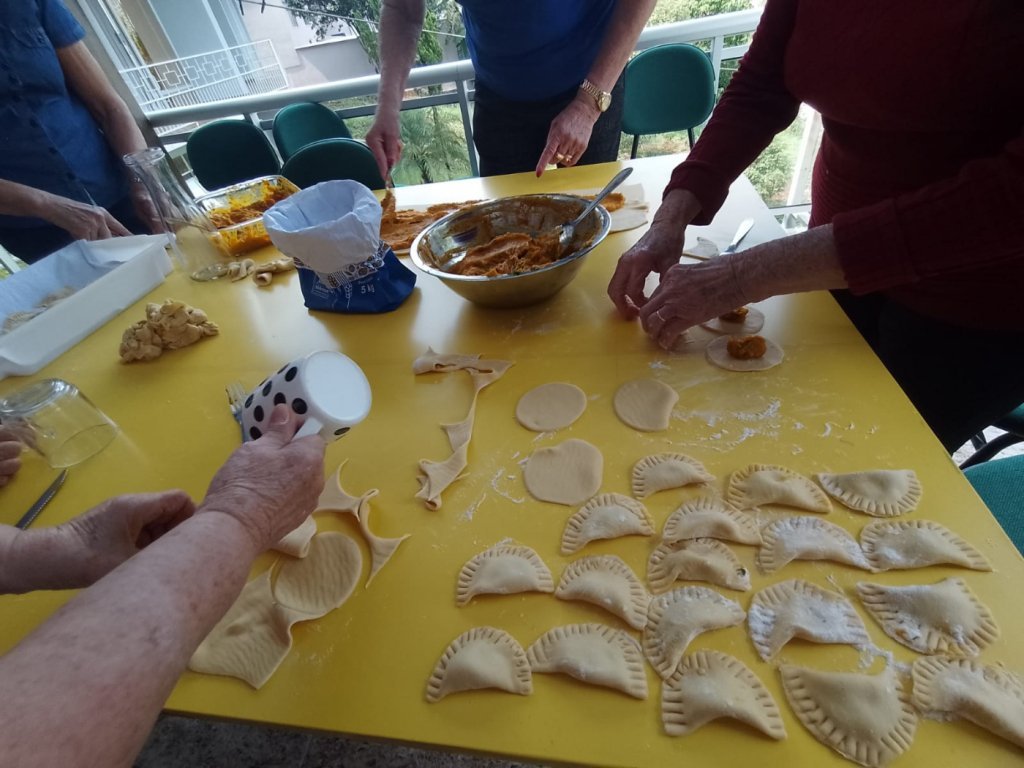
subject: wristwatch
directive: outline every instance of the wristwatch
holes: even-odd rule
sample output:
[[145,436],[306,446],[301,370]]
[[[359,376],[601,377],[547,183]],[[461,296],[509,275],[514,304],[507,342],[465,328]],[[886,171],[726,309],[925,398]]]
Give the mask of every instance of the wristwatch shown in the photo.
[[610,107],[612,97],[611,93],[602,90],[587,79],[584,79],[579,88],[588,94],[594,99],[597,109],[603,113]]

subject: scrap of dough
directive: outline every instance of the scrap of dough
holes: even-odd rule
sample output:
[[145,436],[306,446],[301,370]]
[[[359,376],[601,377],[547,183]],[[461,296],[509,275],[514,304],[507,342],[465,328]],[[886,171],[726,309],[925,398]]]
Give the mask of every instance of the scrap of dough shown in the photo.
[[326,482],[317,503],[316,510],[328,510],[346,513],[358,518],[360,506],[365,498],[371,498],[371,493],[376,496],[376,489],[372,489],[362,496],[355,496],[349,493],[342,487],[340,478],[341,472],[347,461],[347,459],[340,463],[332,479]]
[[362,558],[359,547],[351,538],[339,533],[324,533],[313,537],[307,558],[285,562],[272,588],[270,569],[247,584],[231,607],[198,647],[189,663],[189,669],[197,672],[238,677],[257,689],[267,681],[283,660],[291,647],[291,627],[297,622],[317,619],[341,605],[350,595],[361,572]]
[[573,384],[561,382],[553,382],[538,386],[524,394],[517,403],[515,414],[517,421],[526,428],[538,432],[549,432],[568,427],[581,416],[587,406],[587,397],[585,392]]
[[146,361],[159,357],[165,349],[178,349],[219,333],[219,327],[208,319],[203,310],[192,307],[180,301],[169,299],[160,304],[148,303],[145,309],[145,319],[134,324],[124,332],[119,349],[121,362],[128,363],[139,360]]
[[761,681],[738,659],[715,650],[700,650],[686,657],[677,670],[662,686],[662,722],[667,735],[686,735],[719,718],[730,718],[745,723],[777,741],[787,737],[778,705]]
[[667,679],[675,672],[687,648],[694,638],[706,632],[738,625],[743,621],[745,614],[739,604],[726,598],[713,589],[689,585],[653,598],[648,609],[648,622],[643,634],[643,644],[645,655],[662,678]]
[[775,504],[793,507],[824,514],[831,512],[832,507],[827,495],[809,479],[787,468],[775,465],[753,464],[732,474],[727,482],[726,497],[729,502],[740,509],[747,509],[766,504]]
[[738,372],[765,371],[778,365],[784,360],[784,353],[781,347],[770,339],[765,338],[766,350],[765,354],[759,358],[739,359],[732,356],[728,351],[727,346],[731,336],[720,336],[709,343],[705,349],[706,359],[715,366],[726,370]]
[[613,407],[618,417],[628,426],[641,431],[659,431],[667,429],[673,407],[678,400],[678,393],[669,385],[654,379],[640,379],[627,382],[619,387],[614,396]]
[[913,689],[913,703],[925,716],[958,717],[967,720],[1024,749],[1024,685],[1021,678],[1003,668],[984,665],[977,660],[936,657],[925,657],[915,661],[912,667]]
[[880,768],[910,748],[916,731],[917,717],[910,703],[909,698],[892,667],[888,667],[879,675],[832,672],[782,665],[780,671],[784,692],[799,720],[816,739],[851,760],[868,768]]
[[536,640],[526,651],[533,672],[567,674],[585,683],[613,688],[639,699],[647,699],[647,682],[641,651],[636,640],[624,631],[596,623],[567,625],[553,628]]
[[865,645],[871,642],[863,622],[851,604],[844,596],[826,590],[804,580],[793,579],[768,586],[754,595],[747,615],[748,627],[753,644],[764,661],[769,661],[794,637],[818,643],[835,644]]
[[569,518],[563,533],[561,544],[561,552],[566,555],[577,552],[590,542],[595,540],[616,538],[628,535],[650,536],[654,534],[653,523],[643,504],[628,497],[614,493],[600,494],[591,499]]
[[757,308],[747,306],[748,311],[744,319],[740,322],[723,320],[720,316],[700,324],[705,328],[716,333],[738,336],[758,334],[763,328],[765,320],[764,314]]
[[662,541],[651,554],[648,565],[648,580],[655,593],[667,590],[675,580],[703,581],[738,591],[747,591],[751,588],[750,575],[729,547],[713,539],[698,538],[673,543]]
[[922,488],[914,470],[876,470],[843,474],[818,473],[817,479],[828,494],[849,508],[877,517],[888,517],[900,515],[913,511],[917,507],[922,495]]
[[309,516],[298,527],[287,534],[271,548],[296,558],[304,558],[308,553],[311,541],[317,532],[317,526],[313,517]]
[[320,617],[340,606],[351,594],[362,572],[362,557],[361,550],[353,539],[341,533],[329,532],[314,536],[306,558],[299,560],[289,560],[282,564],[273,588],[274,599],[282,606],[304,614],[303,620]]
[[292,641],[290,631],[295,616],[275,602],[271,586],[271,571],[267,570],[246,584],[234,603],[201,643],[191,657],[187,668],[195,672],[236,677],[258,690],[271,677],[290,650]]
[[474,390],[468,414],[462,421],[452,424],[441,425],[447,436],[452,453],[448,458],[441,462],[425,459],[419,461],[420,475],[418,479],[421,486],[415,497],[423,500],[428,509],[435,510],[441,508],[441,495],[461,474],[468,465],[468,446],[472,436],[476,404],[480,391],[503,376],[513,363],[509,361],[481,359],[479,355],[439,354],[428,347],[428,351],[413,362],[413,374],[467,370],[473,383]]
[[521,695],[532,694],[532,673],[523,648],[513,637],[503,630],[488,626],[471,628],[451,642],[438,661],[427,684],[426,698],[428,702],[434,703],[453,693],[490,688],[494,688]]
[[819,518],[810,516],[794,516],[776,520],[765,527],[762,532],[763,542],[757,556],[758,566],[764,574],[773,573],[794,560],[829,560],[871,571],[872,567],[858,544],[846,530],[839,526]]
[[762,541],[761,533],[753,517],[740,511],[723,500],[712,497],[702,497],[682,503],[666,520],[662,534],[662,540],[672,543],[687,539],[702,538],[711,538],[745,544],[759,545]]
[[708,472],[701,462],[683,454],[675,453],[663,453],[644,457],[636,462],[632,470],[632,493],[637,498],[644,498],[660,491],[689,485],[715,482],[715,477]]
[[456,593],[456,605],[466,605],[474,596],[481,594],[499,594],[504,595],[532,591],[551,593],[555,589],[552,574],[534,549],[527,546],[499,543],[476,555],[463,566],[458,577]]
[[570,439],[556,446],[538,449],[528,458],[523,471],[526,488],[535,499],[567,505],[578,504],[593,496],[600,488],[603,476],[603,456],[596,447],[585,441],[577,439]]
[[635,629],[642,629],[647,625],[650,596],[640,580],[622,559],[613,555],[584,557],[574,561],[567,566],[555,592],[555,596],[564,600],[580,600],[596,605],[617,616]]
[[857,592],[864,606],[889,637],[908,647],[923,654],[945,654],[953,656],[975,656],[998,637],[999,630],[989,610],[974,594],[961,578],[948,578],[937,583],[925,585],[892,586],[863,582],[856,584]]
[[911,569],[943,564],[954,565],[974,570],[991,571],[992,567],[981,553],[959,536],[937,522],[926,520],[887,521],[879,520],[865,526],[860,535],[862,549],[875,570]]

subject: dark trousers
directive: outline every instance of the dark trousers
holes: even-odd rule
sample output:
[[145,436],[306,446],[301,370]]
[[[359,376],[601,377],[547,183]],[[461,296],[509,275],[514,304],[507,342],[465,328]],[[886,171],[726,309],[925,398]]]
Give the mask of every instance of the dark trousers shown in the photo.
[[[480,157],[480,175],[487,176],[524,172],[534,170],[546,144],[551,122],[576,96],[578,88],[547,100],[523,102],[505,100],[482,84],[476,84],[473,122],[474,142]],[[613,90],[611,107],[596,121],[586,152],[576,161],[577,165],[614,161],[617,157],[621,134],[624,88],[624,78],[620,77]]]
[[953,452],[980,431],[1024,402],[1024,332],[981,330],[955,326],[922,316],[878,294],[854,297],[847,291],[833,291],[833,295],[948,451]]
[[[23,228],[13,227],[6,228],[0,227],[0,244],[11,253],[27,263],[32,263],[67,245],[74,240],[67,231],[53,225]],[[136,214],[131,197],[127,196],[116,204],[107,208],[108,212],[134,234],[149,234],[150,230]]]

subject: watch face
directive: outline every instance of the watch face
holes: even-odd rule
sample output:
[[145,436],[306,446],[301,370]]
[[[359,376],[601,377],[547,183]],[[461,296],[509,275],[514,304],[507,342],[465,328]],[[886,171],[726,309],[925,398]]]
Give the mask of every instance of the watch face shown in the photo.
[[611,95],[605,92],[601,92],[597,99],[599,108],[601,112],[605,112],[610,107],[611,101]]

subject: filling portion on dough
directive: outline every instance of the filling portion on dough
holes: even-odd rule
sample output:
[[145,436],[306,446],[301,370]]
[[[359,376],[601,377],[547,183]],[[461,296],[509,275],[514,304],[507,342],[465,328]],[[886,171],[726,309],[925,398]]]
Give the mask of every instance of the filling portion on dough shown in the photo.
[[727,342],[727,350],[730,356],[736,359],[745,360],[762,358],[765,354],[767,350],[766,340],[762,336],[756,335],[730,337]]

